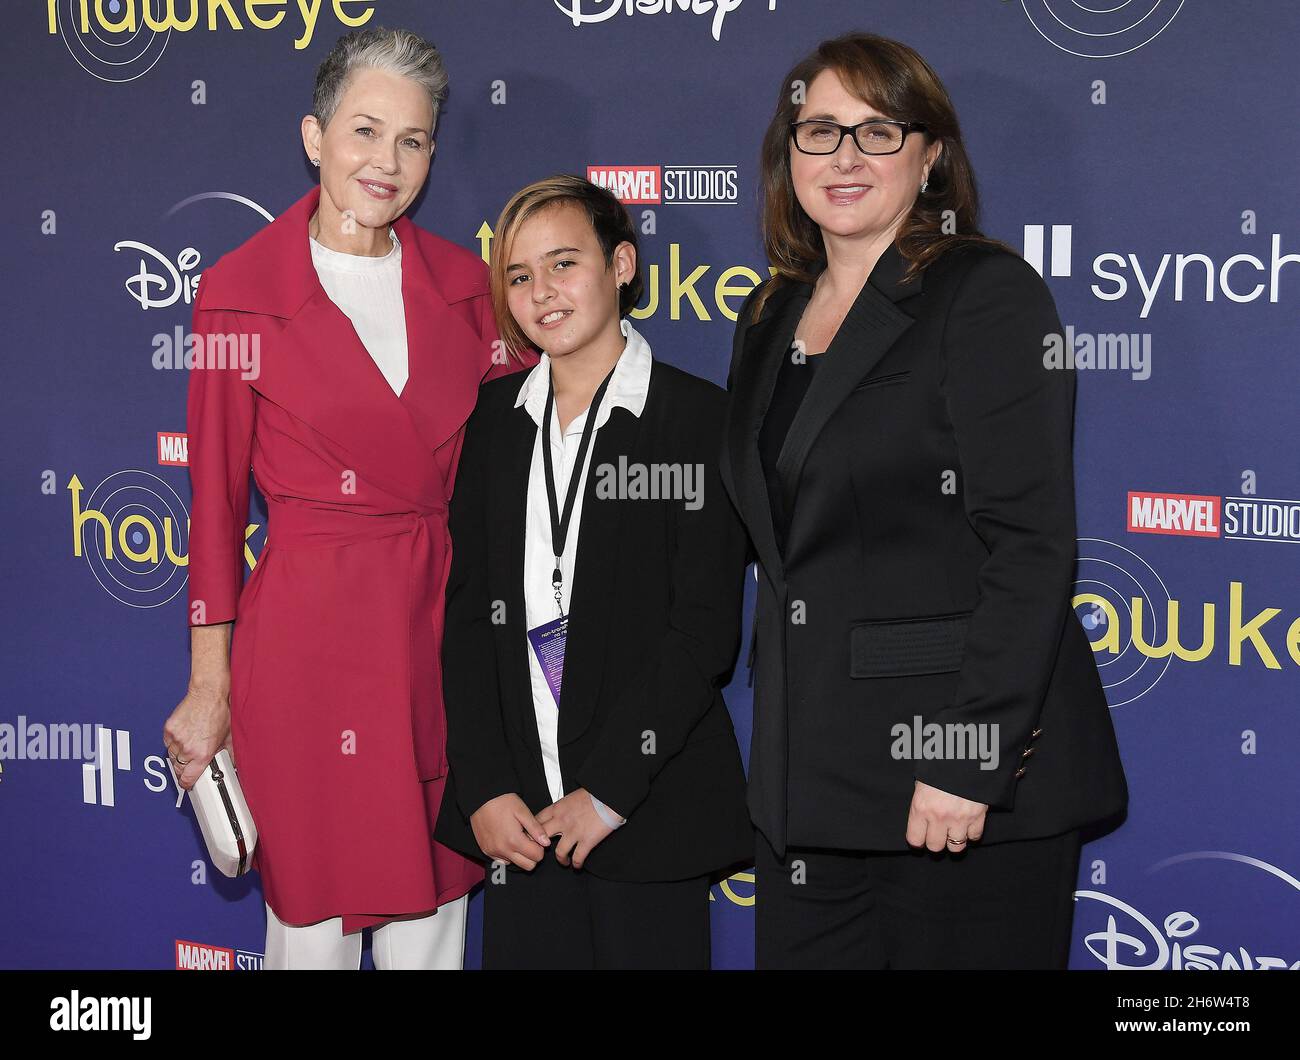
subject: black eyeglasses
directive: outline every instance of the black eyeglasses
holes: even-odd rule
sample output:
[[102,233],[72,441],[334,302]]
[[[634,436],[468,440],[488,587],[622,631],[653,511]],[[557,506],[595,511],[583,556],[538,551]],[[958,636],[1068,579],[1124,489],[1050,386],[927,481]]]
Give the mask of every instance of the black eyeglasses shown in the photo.
[[909,132],[927,130],[926,124],[883,119],[873,119],[853,126],[847,126],[824,120],[797,121],[790,124],[791,136],[797,149],[806,154],[827,155],[837,152],[845,136],[852,134],[856,145],[864,154],[883,155],[896,153],[901,150]]

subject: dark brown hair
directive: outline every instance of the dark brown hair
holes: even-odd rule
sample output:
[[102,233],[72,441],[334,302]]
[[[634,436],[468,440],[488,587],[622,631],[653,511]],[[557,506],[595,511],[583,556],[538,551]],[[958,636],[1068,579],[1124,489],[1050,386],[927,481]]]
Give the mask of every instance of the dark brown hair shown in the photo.
[[[927,147],[940,139],[944,147],[928,175],[927,191],[920,193],[894,239],[896,247],[909,264],[903,279],[908,281],[956,245],[978,243],[1015,251],[1005,243],[984,236],[977,227],[978,193],[953,104],[937,74],[915,50],[905,44],[874,34],[855,32],[824,41],[790,70],[781,84],[776,110],[764,136],[760,160],[762,238],[775,276],[757,298],[751,318],[756,320],[771,292],[785,282],[812,282],[827,258],[820,228],[804,211],[795,194],[790,170],[790,123],[796,120],[808,87],[825,70],[834,70],[849,91],[889,118],[925,123],[924,142]],[[942,231],[946,211],[952,219],[951,232]]]
[[619,314],[621,320],[638,304],[644,291],[639,249],[634,225],[625,207],[613,193],[581,177],[568,174],[557,174],[531,184],[514,194],[503,209],[494,230],[490,266],[492,304],[499,332],[507,350],[518,359],[523,350],[530,348],[530,342],[514,318],[508,306],[507,270],[509,249],[516,233],[527,220],[544,210],[568,201],[583,210],[590,223],[603,254],[607,272],[612,264],[614,251],[621,242],[629,242],[637,253],[634,275],[619,292]]

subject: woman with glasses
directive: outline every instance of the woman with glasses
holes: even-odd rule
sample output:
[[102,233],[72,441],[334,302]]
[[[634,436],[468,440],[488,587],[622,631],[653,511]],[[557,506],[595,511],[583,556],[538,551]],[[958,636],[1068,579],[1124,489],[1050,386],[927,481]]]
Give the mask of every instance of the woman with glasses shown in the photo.
[[735,332],[722,475],[756,549],[760,574],[751,662],[756,680],[748,805],[759,832],[756,868],[756,957],[759,968],[1058,968],[1066,965],[1082,829],[1125,809],[1127,789],[1108,708],[1086,635],[1070,609],[1075,542],[1072,452],[1073,373],[1044,364],[1044,339],[1062,331],[1048,286],[1018,254],[978,232],[976,187],[951,101],[933,70],[909,47],[874,35],[853,34],[825,42],[788,73],[762,147],[763,235],[775,274],[748,297]]

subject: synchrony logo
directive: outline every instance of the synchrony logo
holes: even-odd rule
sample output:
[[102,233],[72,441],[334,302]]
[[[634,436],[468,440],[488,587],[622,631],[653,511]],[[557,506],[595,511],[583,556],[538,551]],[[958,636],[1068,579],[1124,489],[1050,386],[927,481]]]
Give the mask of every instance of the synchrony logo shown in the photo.
[[[1091,271],[1102,282],[1089,286],[1095,297],[1104,301],[1120,301],[1133,295],[1141,298],[1140,318],[1146,319],[1158,298],[1171,296],[1174,302],[1203,299],[1208,304],[1218,296],[1242,304],[1264,299],[1275,304],[1280,300],[1283,266],[1300,264],[1300,253],[1283,253],[1280,233],[1272,233],[1269,260],[1247,253],[1236,253],[1217,263],[1209,255],[1197,252],[1162,253],[1158,261],[1141,261],[1136,253],[1103,252],[1092,259]],[[1025,224],[1023,257],[1043,276],[1072,277],[1072,225]],[[1291,277],[1292,283],[1300,283],[1300,277]]]
[[96,747],[94,760],[82,765],[83,804],[115,807],[114,769],[130,772],[131,765],[130,732],[126,730],[113,730],[101,725],[96,727]]
[[[94,758],[82,766],[82,796],[84,804],[113,808],[117,806],[114,770],[128,773],[132,772],[131,733],[127,730],[115,730],[98,724],[96,734],[97,738]],[[143,759],[144,784],[147,789],[156,794],[176,785],[163,755],[148,755]],[[177,795],[175,804],[179,808],[184,798],[184,791],[176,788]]]

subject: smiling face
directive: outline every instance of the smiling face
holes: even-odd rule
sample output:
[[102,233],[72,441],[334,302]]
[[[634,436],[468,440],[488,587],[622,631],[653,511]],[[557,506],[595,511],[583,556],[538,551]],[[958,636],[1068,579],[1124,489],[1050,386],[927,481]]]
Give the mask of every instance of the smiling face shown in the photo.
[[[896,232],[914,203],[923,180],[943,147],[938,141],[926,147],[923,133],[909,133],[900,152],[888,155],[868,155],[859,150],[850,135],[843,138],[835,154],[813,156],[799,151],[791,140],[789,147],[792,181],[798,202],[826,236],[874,239]],[[854,125],[872,118],[907,120],[908,116],[882,113],[850,92],[833,68],[820,72],[808,87],[806,97],[794,120],[824,119],[844,125]]]
[[635,251],[629,242],[617,244],[610,267],[606,266],[602,250],[585,212],[575,204],[562,201],[539,211],[518,227],[507,253],[506,287],[509,310],[531,343],[554,358],[567,356],[601,343],[620,341],[618,285],[631,279],[635,271]]
[[341,217],[350,211],[359,228],[383,230],[401,215],[423,186],[429,171],[431,158],[433,110],[428,93],[416,81],[374,68],[363,68],[352,75],[338,107],[323,131],[315,117],[308,115],[302,123],[303,142],[310,158],[320,158],[321,199],[318,216],[322,227],[338,225]]

